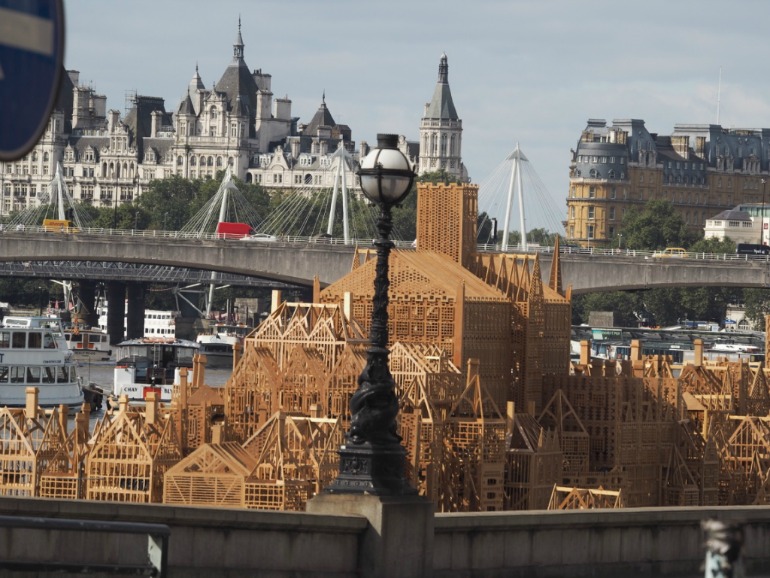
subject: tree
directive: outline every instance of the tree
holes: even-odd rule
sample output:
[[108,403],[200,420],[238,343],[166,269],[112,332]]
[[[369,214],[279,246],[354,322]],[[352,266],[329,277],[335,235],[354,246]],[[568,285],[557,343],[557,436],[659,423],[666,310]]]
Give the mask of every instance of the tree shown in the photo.
[[698,236],[689,232],[684,221],[679,213],[675,209],[670,201],[659,199],[649,200],[642,210],[633,209],[627,212],[622,221],[622,227],[624,243],[629,249],[644,250],[659,250],[669,246],[678,246],[687,247],[696,240]]
[[644,308],[638,293],[633,292],[613,291],[615,292],[591,293],[575,296],[573,300],[573,324],[587,323],[591,311],[612,311],[615,315],[615,325],[625,327],[636,327],[644,314]]
[[195,203],[201,184],[200,180],[192,181],[176,175],[160,180],[152,180],[137,202],[139,208],[152,216],[152,223],[158,224],[157,228],[161,228],[164,221],[166,230],[179,230],[186,224],[195,213],[197,203]]

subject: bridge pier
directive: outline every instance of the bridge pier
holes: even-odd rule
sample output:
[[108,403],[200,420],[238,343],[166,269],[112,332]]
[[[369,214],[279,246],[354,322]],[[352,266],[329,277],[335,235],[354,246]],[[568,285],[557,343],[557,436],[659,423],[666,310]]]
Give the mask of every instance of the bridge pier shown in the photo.
[[96,310],[96,281],[83,280],[78,283],[78,298],[84,307],[80,313],[80,318],[84,323],[90,327],[94,327],[98,326],[98,313]]
[[125,320],[126,328],[126,335],[127,339],[140,338],[144,336],[145,312],[145,284],[141,283],[127,283],[127,311]]
[[111,345],[116,345],[124,340],[125,297],[126,291],[126,287],[125,283],[115,281],[111,281],[106,284],[108,305],[107,318],[107,331]]

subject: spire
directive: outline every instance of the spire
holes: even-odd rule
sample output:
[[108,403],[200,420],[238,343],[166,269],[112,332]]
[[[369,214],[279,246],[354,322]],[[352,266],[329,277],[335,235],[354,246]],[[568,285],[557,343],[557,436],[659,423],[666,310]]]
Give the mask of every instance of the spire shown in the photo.
[[241,33],[241,19],[239,15],[238,22],[238,30],[236,40],[233,46],[233,51],[234,61],[238,61],[243,59],[244,51],[244,46]]
[[447,55],[443,52],[440,58],[438,81],[439,84],[448,84],[448,70]]
[[439,68],[438,81],[432,99],[427,108],[425,118],[433,119],[460,120],[454,106],[448,81],[448,62],[446,53],[442,53],[440,60]]

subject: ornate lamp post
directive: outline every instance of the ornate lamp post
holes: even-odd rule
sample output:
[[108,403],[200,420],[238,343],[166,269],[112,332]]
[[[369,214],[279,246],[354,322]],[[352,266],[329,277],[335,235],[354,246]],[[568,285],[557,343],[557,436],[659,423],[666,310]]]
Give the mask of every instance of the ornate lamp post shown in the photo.
[[761,181],[763,190],[762,193],[762,202],[760,220],[760,245],[764,245],[764,230],[765,208],[765,200],[766,184],[767,180],[763,178]]
[[379,238],[374,243],[377,249],[376,271],[370,334],[370,347],[367,352],[367,363],[358,379],[358,388],[350,400],[351,423],[343,445],[339,448],[340,470],[337,478],[325,491],[332,493],[365,493],[377,495],[398,495],[413,494],[417,491],[409,485],[404,475],[406,451],[397,432],[398,402],[395,391],[395,383],[388,367],[388,262],[393,243],[389,238],[392,228],[391,208],[404,199],[411,189],[415,176],[406,157],[397,149],[398,135],[382,135],[378,136],[378,148],[372,150],[362,161],[358,172],[363,193],[381,208],[377,224]]

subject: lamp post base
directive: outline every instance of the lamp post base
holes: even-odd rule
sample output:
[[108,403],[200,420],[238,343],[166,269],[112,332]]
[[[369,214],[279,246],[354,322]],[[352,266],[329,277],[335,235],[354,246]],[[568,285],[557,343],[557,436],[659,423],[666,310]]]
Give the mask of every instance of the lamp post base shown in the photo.
[[412,495],[417,493],[416,489],[410,486],[404,472],[406,449],[398,443],[385,445],[379,444],[372,444],[367,442],[359,445],[349,444],[341,445],[339,451],[340,463],[338,476],[324,491],[330,493],[365,493],[375,495]]

